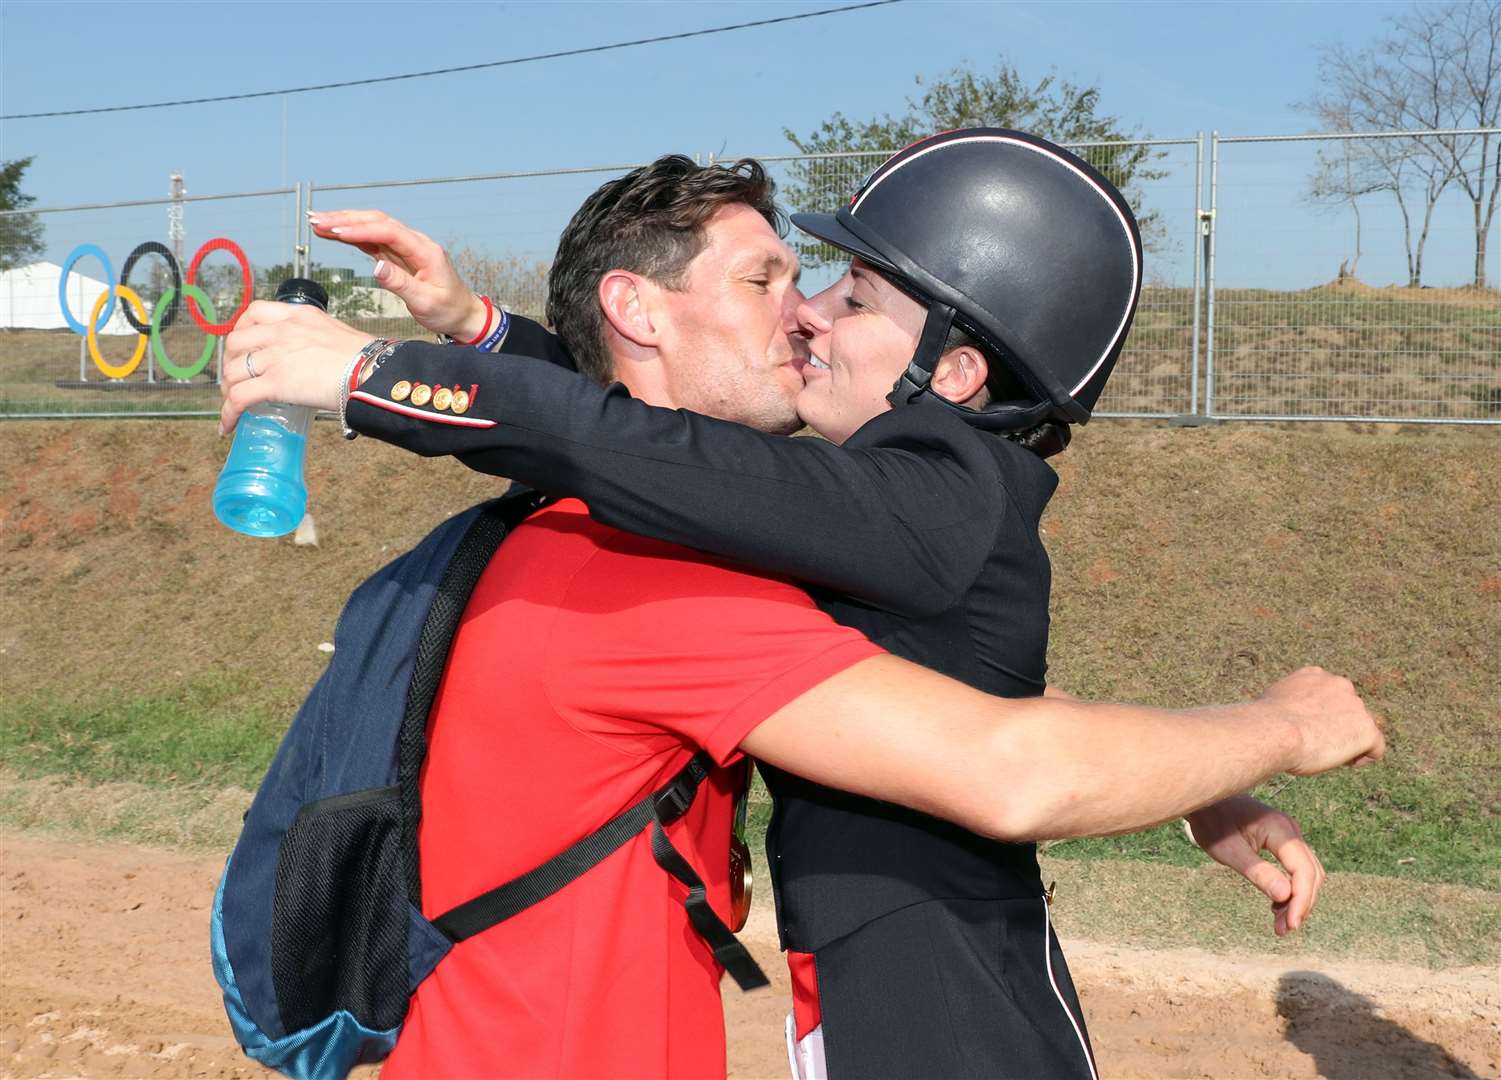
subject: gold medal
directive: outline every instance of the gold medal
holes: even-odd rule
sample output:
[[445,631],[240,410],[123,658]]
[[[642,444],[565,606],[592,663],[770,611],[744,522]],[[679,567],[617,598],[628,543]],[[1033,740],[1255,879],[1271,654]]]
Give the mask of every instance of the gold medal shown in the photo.
[[442,411],[446,411],[452,402],[454,394],[448,387],[439,387],[433,392],[432,399],[432,406],[437,410]]
[[410,401],[412,405],[420,407],[427,405],[432,397],[432,388],[425,384],[419,383],[412,387],[410,394]]
[[462,414],[468,411],[470,400],[469,395],[466,391],[460,390],[453,393],[451,405],[451,409],[454,414]]
[[394,384],[390,392],[391,399],[398,402],[405,400],[412,391],[412,384],[406,380],[402,380]]
[[745,838],[747,829],[748,803],[751,774],[748,761],[744,770],[744,780],[736,802],[729,854],[729,873],[730,911],[729,930],[739,932],[746,924],[750,915],[753,889],[753,871],[751,853]]

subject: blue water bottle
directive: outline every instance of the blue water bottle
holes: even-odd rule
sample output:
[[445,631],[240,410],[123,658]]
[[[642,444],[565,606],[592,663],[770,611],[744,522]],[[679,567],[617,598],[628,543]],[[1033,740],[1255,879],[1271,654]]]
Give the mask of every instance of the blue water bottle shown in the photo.
[[[239,419],[232,446],[213,493],[213,510],[219,521],[237,532],[256,537],[282,536],[295,530],[306,512],[307,492],[303,477],[306,442],[315,412],[312,408],[268,401],[248,408]],[[326,312],[329,298],[322,286],[310,279],[290,278],[281,283],[274,298],[281,302],[311,304]]]

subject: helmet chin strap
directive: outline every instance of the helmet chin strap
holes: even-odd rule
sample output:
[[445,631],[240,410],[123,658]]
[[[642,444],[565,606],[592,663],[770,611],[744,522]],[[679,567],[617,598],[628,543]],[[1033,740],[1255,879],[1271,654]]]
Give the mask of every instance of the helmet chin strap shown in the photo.
[[939,302],[934,302],[929,305],[925,322],[913,355],[906,370],[894,385],[887,399],[894,408],[899,408],[912,402],[918,396],[928,390],[934,370],[941,356],[955,317],[955,308]]
[[1047,418],[1054,408],[1047,403],[1030,401],[992,404],[983,410],[974,410],[952,402],[931,390],[931,380],[957,314],[954,308],[941,302],[933,302],[929,305],[923,329],[907,368],[886,398],[894,409],[910,404],[926,393],[934,401],[952,410],[973,427],[1000,433],[1028,430]]

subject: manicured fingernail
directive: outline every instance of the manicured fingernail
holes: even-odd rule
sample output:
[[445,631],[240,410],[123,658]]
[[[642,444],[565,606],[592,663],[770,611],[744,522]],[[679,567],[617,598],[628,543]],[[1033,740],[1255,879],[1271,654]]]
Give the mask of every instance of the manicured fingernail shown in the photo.
[[387,264],[385,260],[381,259],[376,261],[373,268],[372,276],[379,279],[385,276]]
[[343,231],[338,227],[333,227],[328,230],[332,233],[336,235],[340,234]]
[[221,438],[225,435],[225,429],[221,420],[218,426],[218,433]]
[[315,227],[319,225],[319,219],[310,213],[309,212],[308,219],[309,224]]

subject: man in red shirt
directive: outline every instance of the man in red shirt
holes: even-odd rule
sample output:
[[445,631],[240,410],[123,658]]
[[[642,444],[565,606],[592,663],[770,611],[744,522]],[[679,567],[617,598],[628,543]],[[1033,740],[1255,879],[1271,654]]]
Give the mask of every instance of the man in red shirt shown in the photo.
[[[455,640],[431,718],[420,841],[426,914],[435,915],[537,865],[674,776],[701,750],[719,766],[669,836],[707,885],[710,904],[726,916],[730,815],[744,753],[822,784],[940,816],[990,838],[1017,840],[1139,829],[1238,793],[1277,772],[1312,773],[1383,753],[1382,738],[1347,681],[1305,668],[1246,705],[1179,712],[1038,698],[999,699],[887,654],[852,630],[834,624],[799,590],[680,547],[630,536],[592,521],[579,503],[561,502],[536,514],[512,534],[477,586]],[[688,923],[683,886],[660,870],[643,833],[550,899],[456,946],[418,990],[389,1067],[392,1076],[698,1077],[724,1075],[724,1039],[715,960]],[[698,411],[773,431],[793,429],[806,351],[796,332],[796,259],[747,192],[722,170],[665,194],[678,217],[654,273],[593,268],[612,375],[646,403]],[[319,313],[255,304],[230,345],[226,422],[250,401],[272,399],[327,405],[326,357],[352,357],[367,339]],[[394,409],[422,424],[483,424],[482,408],[457,416],[403,405],[400,385],[375,373],[351,409]],[[621,234],[621,245],[638,248],[650,238]],[[665,193],[637,190],[624,197],[652,201]],[[241,377],[253,350],[258,376]]]
[[[569,500],[544,509],[515,531],[478,581],[433,708],[420,835],[424,906],[436,915],[525,872],[672,778],[700,748],[723,766],[742,761],[740,745],[763,720],[825,680],[882,651],[857,632],[834,623],[802,591],[662,543],[624,534],[593,522],[581,503]],[[456,946],[417,992],[386,1075],[405,1076],[692,1077],[724,1075],[725,1049],[716,963],[687,920],[682,886],[657,866],[645,833],[551,898]],[[667,828],[667,835],[705,881],[712,905],[726,917],[731,816],[745,768],[721,768],[707,778],[688,814]]]

